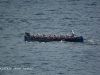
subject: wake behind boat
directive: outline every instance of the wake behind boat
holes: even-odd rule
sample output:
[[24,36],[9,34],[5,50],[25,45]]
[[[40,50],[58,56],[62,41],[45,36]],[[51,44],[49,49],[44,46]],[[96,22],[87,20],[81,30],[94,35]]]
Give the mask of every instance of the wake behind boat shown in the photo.
[[39,34],[33,35],[35,34],[31,35],[30,34],[30,33],[25,32],[24,39],[24,41],[33,41],[44,42],[57,41],[62,41],[75,42],[83,42],[83,37],[81,36],[71,36],[65,35],[67,36],[63,35],[59,35],[61,36],[55,35],[47,34],[49,35],[43,34]]

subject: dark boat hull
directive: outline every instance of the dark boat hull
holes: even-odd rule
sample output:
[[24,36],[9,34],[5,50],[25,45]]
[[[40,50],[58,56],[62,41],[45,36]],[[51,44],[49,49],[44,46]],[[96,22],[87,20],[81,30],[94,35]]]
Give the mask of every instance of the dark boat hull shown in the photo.
[[74,37],[65,39],[65,41],[72,42],[83,42],[83,37],[81,36],[79,37]]
[[29,36],[24,36],[24,41],[33,41],[44,42],[57,41],[62,41],[60,40],[71,42],[83,42],[83,37],[82,36],[76,37],[63,38],[62,39],[60,38],[55,38],[57,39],[52,38],[48,38],[46,37],[42,38],[38,38]]

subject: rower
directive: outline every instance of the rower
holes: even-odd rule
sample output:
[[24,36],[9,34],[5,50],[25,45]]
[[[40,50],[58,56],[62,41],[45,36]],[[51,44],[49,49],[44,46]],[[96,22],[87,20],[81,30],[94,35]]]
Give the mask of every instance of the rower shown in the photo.
[[38,34],[36,34],[36,38],[40,38],[40,35]]
[[46,37],[50,39],[52,36],[51,34],[50,34]]
[[68,34],[66,34],[65,38],[69,38]]
[[65,39],[65,36],[61,34],[60,35],[60,39]]
[[47,38],[46,34],[44,34],[43,33],[42,38]]
[[30,36],[30,33],[25,32],[25,36]]
[[57,39],[57,35],[56,34],[52,37],[55,39]]

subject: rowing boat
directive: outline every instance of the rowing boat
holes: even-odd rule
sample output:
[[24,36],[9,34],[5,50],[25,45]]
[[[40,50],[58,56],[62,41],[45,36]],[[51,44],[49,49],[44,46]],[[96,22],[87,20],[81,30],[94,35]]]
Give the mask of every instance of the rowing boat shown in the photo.
[[25,33],[24,37],[24,41],[33,41],[44,42],[57,41],[62,41],[75,42],[83,42],[83,37],[81,36],[77,36],[71,37],[73,36],[69,36],[65,37],[67,36],[62,37],[58,36],[34,36],[29,34],[31,33]]

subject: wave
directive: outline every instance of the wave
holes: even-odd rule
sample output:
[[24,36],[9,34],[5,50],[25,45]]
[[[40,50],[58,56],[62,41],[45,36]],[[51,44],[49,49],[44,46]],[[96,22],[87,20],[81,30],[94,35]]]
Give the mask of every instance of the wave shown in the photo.
[[93,45],[100,45],[100,40],[96,40],[90,39],[84,39],[84,43],[86,44]]

